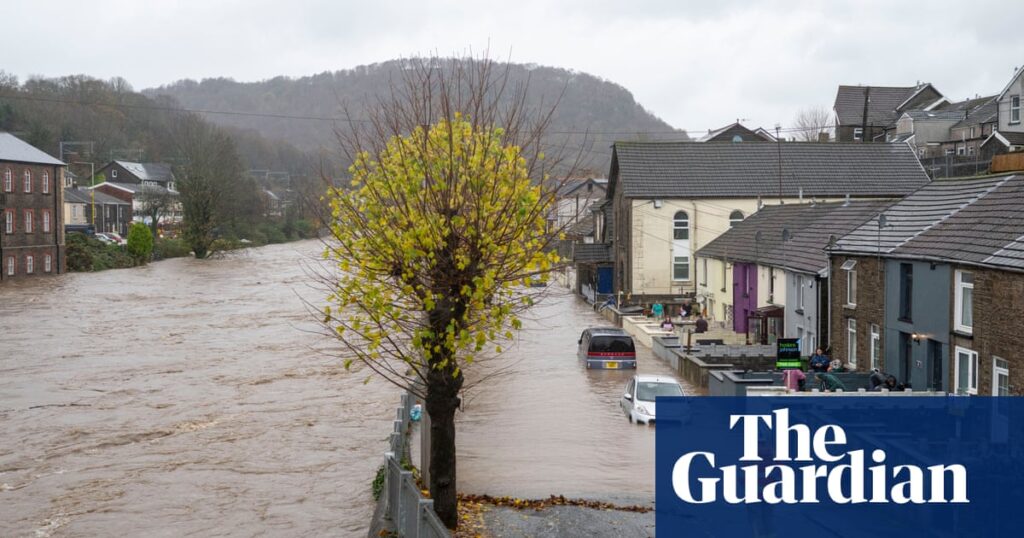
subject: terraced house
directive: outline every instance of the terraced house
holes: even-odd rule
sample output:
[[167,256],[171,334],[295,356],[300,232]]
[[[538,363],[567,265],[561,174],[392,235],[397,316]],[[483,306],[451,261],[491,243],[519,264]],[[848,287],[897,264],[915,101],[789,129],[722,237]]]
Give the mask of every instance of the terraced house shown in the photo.
[[695,297],[698,284],[706,277],[694,262],[694,253],[760,209],[764,203],[796,203],[802,201],[841,201],[847,198],[882,199],[901,198],[929,181],[911,148],[905,144],[796,143],[617,142],[613,147],[608,193],[612,206],[610,237],[615,290],[619,304],[658,303],[678,304],[686,297]]
[[0,235],[0,280],[59,273],[63,271],[64,240],[62,210],[62,192],[64,163],[8,133],[0,133],[0,214],[3,218]]
[[970,178],[934,180],[838,240],[830,252],[832,338],[834,356],[861,369],[880,368],[919,390],[932,389],[963,394],[1024,395],[1024,332],[1019,328],[1024,309],[1024,176],[1020,173]]

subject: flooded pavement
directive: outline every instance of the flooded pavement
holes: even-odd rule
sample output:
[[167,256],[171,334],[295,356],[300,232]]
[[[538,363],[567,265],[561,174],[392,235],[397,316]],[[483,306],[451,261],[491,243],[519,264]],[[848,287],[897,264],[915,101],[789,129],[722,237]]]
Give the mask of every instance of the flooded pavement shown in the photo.
[[[365,535],[373,508],[369,486],[382,457],[400,391],[387,383],[344,372],[307,312],[303,298],[320,305],[323,293],[311,287],[306,263],[320,253],[320,243],[311,241],[233,252],[214,260],[171,259],[140,268],[5,283],[0,293],[0,536],[250,536]],[[480,375],[507,366],[509,371],[468,393],[458,432],[461,491],[538,496],[551,493],[649,496],[653,490],[653,428],[628,424],[617,401],[631,371],[586,371],[575,355],[576,341],[584,327],[607,323],[565,291],[554,289],[547,301],[530,315],[519,343],[497,361],[481,365]],[[638,348],[641,373],[671,373],[647,351]]]
[[[654,427],[629,423],[619,404],[627,382],[635,374],[656,374],[680,379],[665,362],[658,360],[649,349],[637,344],[637,370],[588,370],[576,354],[577,342],[584,328],[611,324],[566,290],[554,288],[543,303],[527,314],[519,342],[502,361],[487,364],[486,368],[510,367],[508,372],[467,393],[457,432],[460,491],[537,498],[559,493],[569,496],[654,500]],[[693,394],[693,390],[681,381],[686,393]]]

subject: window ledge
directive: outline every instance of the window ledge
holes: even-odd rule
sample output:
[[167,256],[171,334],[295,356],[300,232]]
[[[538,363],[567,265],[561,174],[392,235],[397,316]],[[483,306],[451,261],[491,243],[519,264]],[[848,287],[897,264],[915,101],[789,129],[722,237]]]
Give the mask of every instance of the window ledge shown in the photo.
[[904,323],[913,324],[913,320],[910,318],[902,317],[900,317],[896,320]]
[[797,308],[799,309],[795,309],[794,312],[799,315],[804,315],[804,310],[801,308]]
[[845,309],[851,310],[855,310],[856,308],[856,304],[852,304],[848,303],[846,304],[844,304],[843,307]]
[[953,332],[954,335],[960,337],[964,338],[973,339],[973,330],[967,330],[960,328],[955,328]]

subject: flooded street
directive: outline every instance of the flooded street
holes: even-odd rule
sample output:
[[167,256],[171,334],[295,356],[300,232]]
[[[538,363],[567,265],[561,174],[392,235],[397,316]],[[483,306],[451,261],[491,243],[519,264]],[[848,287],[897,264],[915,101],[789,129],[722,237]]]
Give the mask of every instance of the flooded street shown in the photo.
[[[215,260],[173,259],[141,268],[4,283],[0,297],[0,536],[247,536],[364,535],[373,507],[369,486],[384,451],[399,391],[379,379],[363,385],[364,376],[345,373],[337,360],[325,354],[331,343],[318,334],[301,298],[320,304],[322,293],[310,287],[305,262],[319,254],[320,243],[311,241],[234,252]],[[653,428],[629,425],[617,403],[630,372],[586,371],[575,355],[576,340],[584,327],[607,323],[565,291],[553,289],[550,299],[527,318],[521,340],[499,360],[482,366],[481,375],[500,365],[509,371],[468,393],[458,429],[460,490],[520,495],[575,494],[653,494]],[[669,373],[667,368],[640,347],[640,373]]]

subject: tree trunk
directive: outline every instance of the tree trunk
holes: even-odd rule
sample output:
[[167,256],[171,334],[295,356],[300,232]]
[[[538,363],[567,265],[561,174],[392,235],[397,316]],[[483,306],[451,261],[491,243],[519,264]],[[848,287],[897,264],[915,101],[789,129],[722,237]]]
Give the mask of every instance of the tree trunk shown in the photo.
[[431,420],[430,473],[429,491],[434,502],[434,509],[441,520],[449,529],[455,529],[458,523],[457,500],[455,427],[454,417],[459,405],[458,393],[462,383],[462,376],[453,377],[449,368],[441,371],[433,370],[428,375],[427,395],[425,404]]

